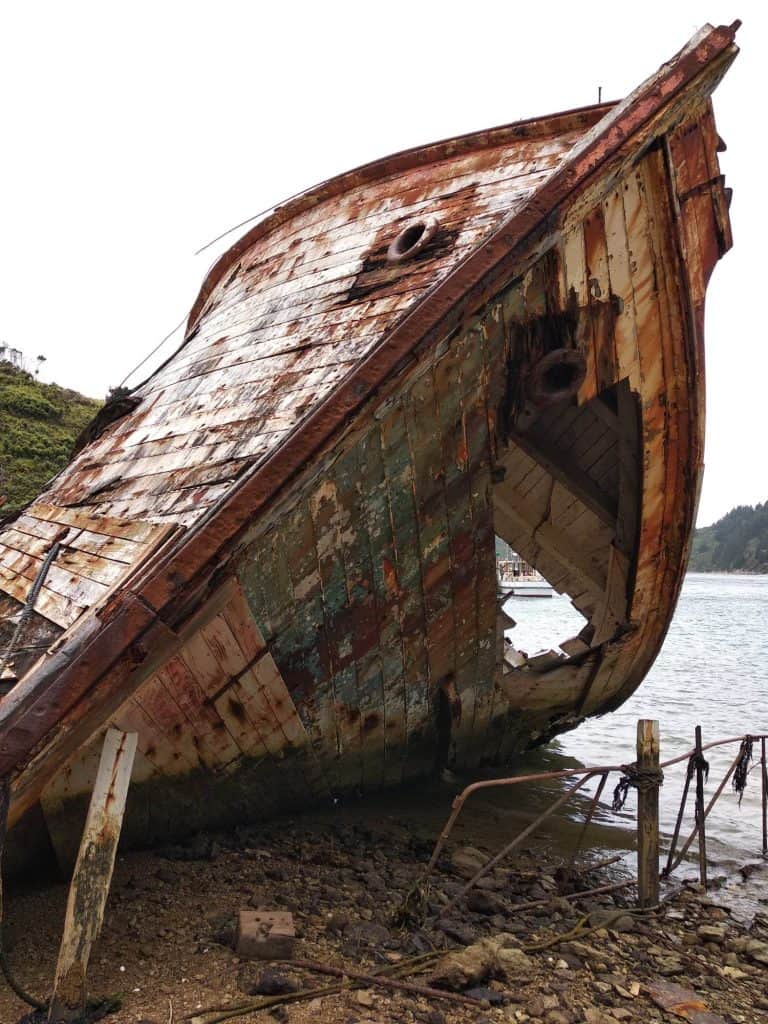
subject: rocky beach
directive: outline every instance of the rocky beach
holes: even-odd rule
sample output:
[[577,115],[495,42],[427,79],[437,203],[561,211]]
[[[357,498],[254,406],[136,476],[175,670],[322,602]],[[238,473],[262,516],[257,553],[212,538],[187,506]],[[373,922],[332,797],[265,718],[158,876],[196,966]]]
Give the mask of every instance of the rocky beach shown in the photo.
[[[585,1024],[686,1019],[703,1024],[768,1022],[768,911],[737,922],[713,890],[678,882],[658,908],[638,913],[631,886],[574,899],[573,892],[622,882],[582,858],[573,872],[550,841],[528,846],[510,862],[502,862],[447,913],[446,908],[483,860],[498,847],[471,843],[472,817],[456,832],[427,887],[417,885],[433,847],[435,828],[417,828],[411,818],[342,813],[322,819],[301,818],[223,835],[199,836],[185,845],[119,856],[103,932],[91,956],[90,985],[92,995],[117,999],[106,1019],[117,1024],[218,1024],[223,1021],[364,1024],[371,1022]],[[41,997],[50,990],[66,898],[66,884],[37,882],[14,886],[6,899],[4,928],[8,958],[24,987]],[[290,961],[268,962],[242,958],[234,951],[237,914],[245,908],[291,912],[297,934]],[[0,1021],[45,1020],[0,986]],[[319,973],[319,967],[340,969],[342,978]]]

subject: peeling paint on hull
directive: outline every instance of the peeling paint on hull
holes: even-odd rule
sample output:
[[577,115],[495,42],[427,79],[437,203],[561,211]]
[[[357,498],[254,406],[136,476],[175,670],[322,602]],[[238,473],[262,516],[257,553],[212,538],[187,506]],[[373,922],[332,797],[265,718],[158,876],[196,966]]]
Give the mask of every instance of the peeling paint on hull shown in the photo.
[[[710,271],[731,242],[710,94],[735,55],[732,29],[708,29],[626,101],[483,133],[390,158],[307,192],[248,233],[213,270],[193,311],[185,345],[142,386],[122,418],[103,424],[37,503],[0,531],[0,615],[11,619],[28,591],[51,537],[65,529],[64,554],[46,581],[35,626],[53,645],[37,663],[18,663],[19,681],[0,703],[0,772],[13,775],[13,821],[39,803],[58,854],[69,856],[73,815],[91,790],[99,738],[110,723],[139,737],[124,833],[129,842],[145,842],[418,778],[443,765],[475,771],[505,763],[511,756],[618,704],[637,687],[658,652],[679,594],[700,487],[703,443],[703,303]],[[583,613],[589,625],[561,653],[511,659],[505,649],[495,570],[495,536],[506,539]]]

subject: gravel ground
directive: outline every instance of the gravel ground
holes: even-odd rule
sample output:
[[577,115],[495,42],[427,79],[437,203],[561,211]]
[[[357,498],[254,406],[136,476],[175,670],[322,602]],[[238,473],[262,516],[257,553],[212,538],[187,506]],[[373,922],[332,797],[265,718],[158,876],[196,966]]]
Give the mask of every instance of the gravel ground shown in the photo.
[[[472,1006],[367,985],[246,1013],[235,1021],[347,1024],[374,1022],[583,1024],[682,1019],[660,1008],[665,983],[692,990],[699,1002],[700,1022],[768,1022],[768,916],[757,915],[748,928],[732,919],[727,908],[689,886],[654,914],[631,914],[631,890],[570,903],[563,894],[613,880],[593,871],[566,877],[550,844],[527,848],[510,864],[502,863],[447,914],[446,907],[487,849],[468,845],[466,828],[446,852],[421,903],[420,918],[403,925],[394,922],[431,852],[434,833],[384,815],[377,823],[347,815],[336,821],[300,819],[222,836],[201,836],[184,846],[119,856],[102,935],[94,949],[89,977],[93,994],[121,996],[122,1007],[105,1019],[117,1024],[176,1024],[189,1016],[213,1024],[209,1008],[231,1008],[275,993],[326,986],[335,981],[286,962],[270,964],[241,960],[232,948],[236,915],[243,908],[291,910],[297,928],[294,957],[367,972],[400,967],[415,956],[438,953],[406,981],[460,992],[478,1002]],[[39,996],[49,992],[68,890],[63,883],[12,885],[6,901],[6,944],[10,961],[25,987]],[[16,1024],[28,1009],[0,984],[0,1022]],[[520,912],[515,904],[546,899],[549,903]]]

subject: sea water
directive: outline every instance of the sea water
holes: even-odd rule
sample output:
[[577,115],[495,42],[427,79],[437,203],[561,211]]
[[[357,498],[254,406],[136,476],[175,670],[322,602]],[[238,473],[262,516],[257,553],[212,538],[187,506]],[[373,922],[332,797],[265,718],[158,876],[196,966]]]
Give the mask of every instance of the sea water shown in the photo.
[[[662,762],[690,750],[694,744],[694,727],[701,724],[704,743],[743,734],[768,732],[768,575],[687,574],[675,614],[658,659],[638,689],[617,711],[590,720],[553,742],[539,761],[553,768],[574,763],[589,765],[625,763],[635,760],[636,720],[646,718],[659,720]],[[759,858],[762,849],[760,744],[757,740],[747,786],[741,801],[729,783],[707,819],[707,849],[711,873],[733,873],[737,867]],[[511,598],[504,606],[517,624],[508,634],[516,646],[530,654],[539,649],[555,647],[558,641],[576,635],[585,621],[563,595],[549,599]],[[661,828],[667,839],[673,831],[685,777],[686,762],[667,770],[660,800]],[[738,751],[738,743],[705,752],[711,768],[705,791],[706,801],[713,794]],[[635,806],[631,795],[622,814],[610,811],[610,794],[617,777],[612,775],[596,818],[606,828],[630,829]],[[681,835],[683,839],[693,827],[693,784]],[[583,814],[583,801],[575,808]],[[691,857],[698,850],[694,842]]]

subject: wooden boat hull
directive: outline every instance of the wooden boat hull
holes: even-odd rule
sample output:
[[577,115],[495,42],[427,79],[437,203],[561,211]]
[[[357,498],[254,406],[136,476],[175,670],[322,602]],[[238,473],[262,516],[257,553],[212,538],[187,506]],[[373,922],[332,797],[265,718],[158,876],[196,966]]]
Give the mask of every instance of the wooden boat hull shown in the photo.
[[[152,491],[110,477],[111,504],[79,510],[78,494],[105,494],[95,455],[106,442],[95,438],[60,482],[0,538],[6,546],[70,531],[95,568],[134,544],[95,613],[78,611],[72,592],[46,591],[49,614],[68,628],[0,704],[0,768],[14,778],[13,821],[39,816],[63,861],[72,855],[98,759],[100,737],[110,723],[139,736],[124,833],[127,843],[142,843],[268,816],[302,805],[417,779],[442,766],[473,772],[489,770],[595,714],[615,708],[638,686],[661,648],[685,570],[703,466],[703,310],[707,277],[731,240],[709,95],[735,54],[731,31],[712,30],[672,66],[640,97],[613,114],[567,115],[545,138],[566,138],[576,152],[534,192],[536,220],[521,206],[521,233],[505,256],[496,232],[477,284],[426,281],[425,303],[446,304],[434,327],[424,311],[388,322],[387,335],[310,415],[301,435],[288,434],[274,456],[240,478],[193,528],[194,505],[162,506],[130,517]],[[509,665],[496,583],[495,536],[507,541],[586,617],[587,628],[548,656]],[[279,303],[254,308],[248,285],[229,303],[225,290],[265,239],[257,234],[236,245],[207,283],[191,318],[188,346],[203,358],[219,332],[280,322]],[[161,385],[189,365],[184,348],[149,384],[150,411],[133,413],[143,461],[152,461],[186,414],[178,394],[164,419]],[[383,280],[391,290],[379,301],[399,310],[391,268],[369,255],[343,296],[370,299]],[[401,162],[411,190],[443,172],[412,156]],[[350,315],[338,301],[328,345],[349,345]],[[4,570],[7,614],[17,610],[24,592]],[[309,399],[330,365],[307,369]],[[456,275],[480,258],[472,240]],[[313,283],[311,302],[327,302],[324,283]],[[204,451],[193,487],[206,484]],[[392,236],[390,216],[372,251]],[[457,235],[438,234],[436,245],[455,245]],[[451,209],[436,204],[446,232]],[[455,142],[439,153],[443,161],[462,147]],[[410,329],[409,351],[397,346]],[[479,185],[460,179],[474,197]]]

